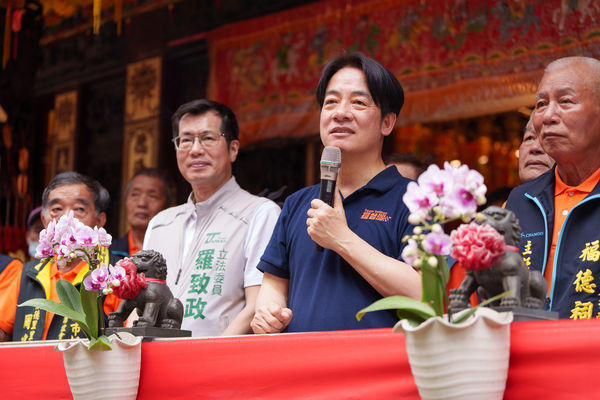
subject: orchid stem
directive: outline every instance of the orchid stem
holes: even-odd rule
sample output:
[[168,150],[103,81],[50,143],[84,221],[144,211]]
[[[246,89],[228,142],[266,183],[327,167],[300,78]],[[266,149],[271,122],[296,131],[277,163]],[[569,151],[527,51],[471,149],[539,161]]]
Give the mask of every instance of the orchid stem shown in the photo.
[[444,259],[442,263],[443,265],[438,269],[438,273],[441,275],[442,291],[443,289],[444,300],[446,307],[449,322],[452,323],[452,312],[450,307],[449,298],[447,290],[447,286],[448,282],[446,280],[446,276],[449,276],[449,271],[446,259]]
[[99,332],[98,336],[100,336],[104,335],[105,330],[105,326],[104,315],[102,304],[103,304],[102,299],[102,295],[99,295],[97,299],[98,309],[98,315],[100,320],[99,327]]

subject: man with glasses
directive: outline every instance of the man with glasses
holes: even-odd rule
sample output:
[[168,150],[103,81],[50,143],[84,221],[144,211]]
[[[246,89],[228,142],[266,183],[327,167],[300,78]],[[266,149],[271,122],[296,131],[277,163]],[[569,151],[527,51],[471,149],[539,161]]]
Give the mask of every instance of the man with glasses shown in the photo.
[[180,106],[172,118],[173,138],[178,166],[183,177],[193,187],[187,203],[160,212],[149,222],[143,248],[159,251],[166,259],[168,268],[167,283],[175,296],[181,300],[185,308],[182,329],[191,330],[193,336],[233,335],[251,333],[250,323],[254,314],[255,301],[262,281],[262,273],[255,268],[270,237],[280,211],[275,203],[265,198],[254,196],[240,188],[232,174],[232,165],[239,151],[238,126],[234,113],[225,105],[204,99],[191,101]]

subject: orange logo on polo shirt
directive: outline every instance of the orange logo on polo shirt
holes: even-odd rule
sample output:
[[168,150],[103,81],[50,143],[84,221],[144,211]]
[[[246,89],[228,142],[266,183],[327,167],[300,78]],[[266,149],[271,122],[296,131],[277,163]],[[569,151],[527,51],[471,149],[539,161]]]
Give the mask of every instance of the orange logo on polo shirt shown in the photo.
[[382,221],[386,222],[390,220],[391,218],[388,214],[387,212],[382,211],[365,209],[361,217],[361,219],[370,220]]

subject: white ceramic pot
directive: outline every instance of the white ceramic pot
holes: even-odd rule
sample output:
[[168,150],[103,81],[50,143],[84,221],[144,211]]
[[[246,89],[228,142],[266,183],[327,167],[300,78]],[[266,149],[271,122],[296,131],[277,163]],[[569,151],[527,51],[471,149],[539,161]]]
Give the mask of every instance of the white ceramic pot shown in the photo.
[[87,350],[88,340],[84,339],[59,343],[54,350],[62,352],[65,369],[68,380],[74,399],[98,400],[103,399],[136,399],[138,390],[141,358],[141,345],[142,337],[137,337],[127,333],[119,333],[120,339],[115,334],[109,337],[112,347],[110,351]]
[[476,311],[475,315],[458,324],[449,324],[446,318],[434,317],[415,327],[403,320],[396,324],[394,331],[405,333],[406,347],[412,373],[421,397],[425,400],[442,399],[446,400],[455,399],[465,400],[472,399],[502,399],[506,383],[509,362],[510,340],[510,324],[514,316],[510,312],[500,313],[483,306]]

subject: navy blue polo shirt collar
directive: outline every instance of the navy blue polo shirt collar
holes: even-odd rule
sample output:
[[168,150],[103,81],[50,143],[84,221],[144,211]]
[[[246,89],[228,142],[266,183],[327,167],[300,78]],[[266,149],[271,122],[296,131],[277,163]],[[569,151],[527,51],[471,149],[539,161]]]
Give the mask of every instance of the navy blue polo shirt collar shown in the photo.
[[374,177],[365,185],[354,192],[348,196],[345,200],[350,199],[354,197],[359,195],[363,192],[369,192],[373,191],[383,193],[389,191],[394,185],[398,184],[398,180],[402,177],[398,171],[394,166],[391,166],[386,168]]

